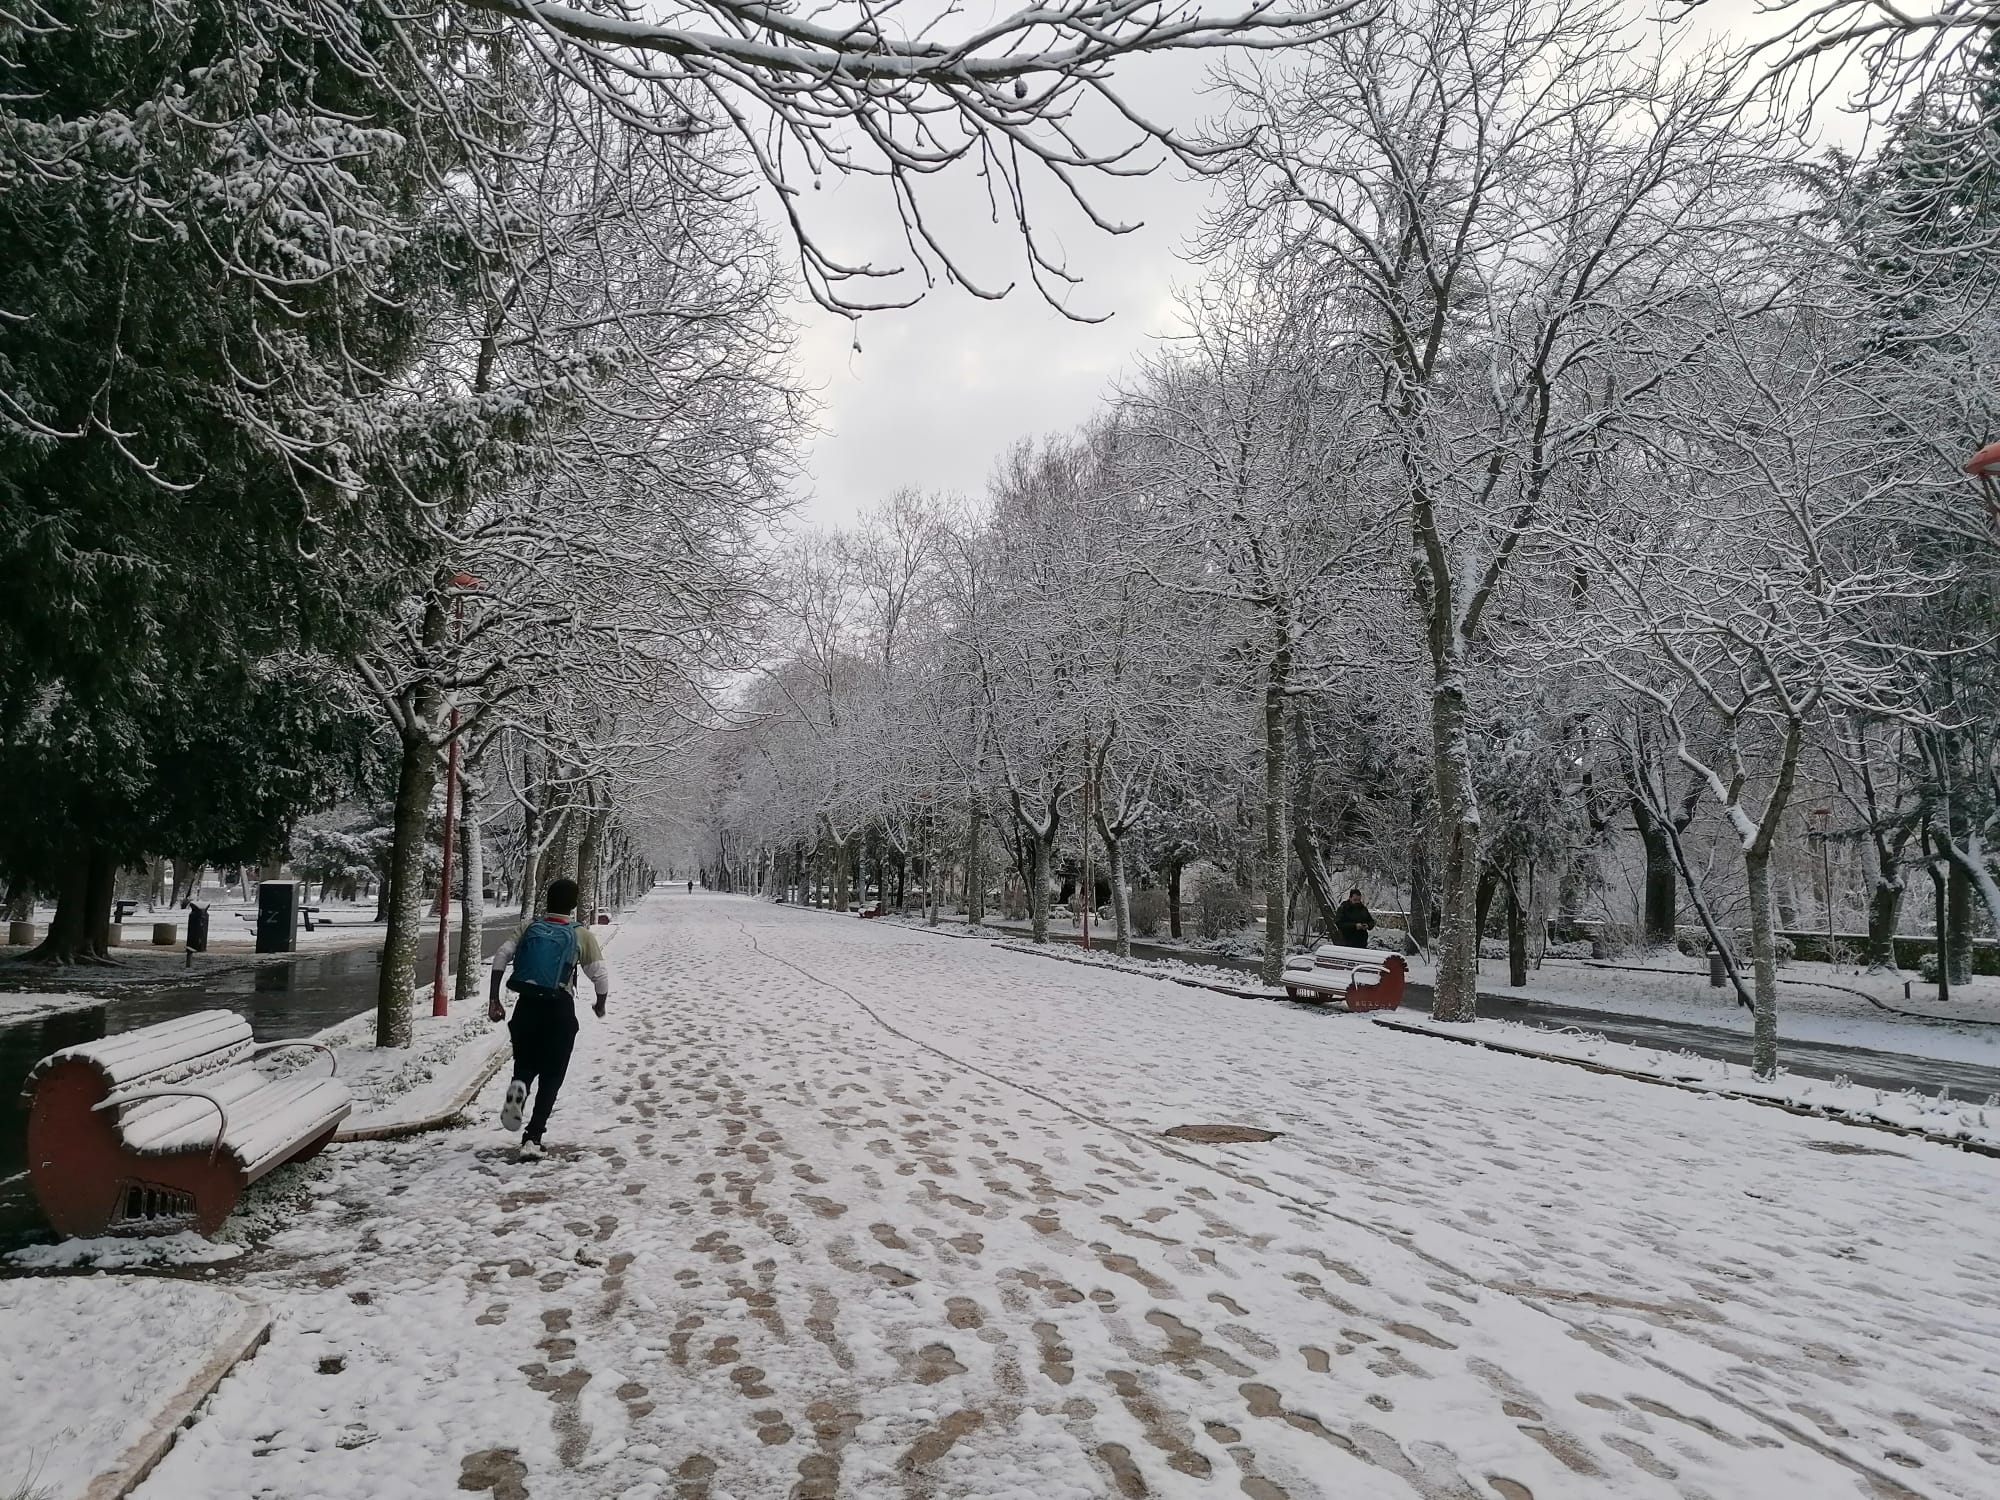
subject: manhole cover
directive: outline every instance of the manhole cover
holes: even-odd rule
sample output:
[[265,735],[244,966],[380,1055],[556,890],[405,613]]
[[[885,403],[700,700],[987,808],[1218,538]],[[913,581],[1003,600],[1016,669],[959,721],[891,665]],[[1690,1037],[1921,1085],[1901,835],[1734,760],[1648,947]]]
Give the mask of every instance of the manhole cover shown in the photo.
[[1883,1156],[1902,1157],[1900,1153],[1848,1142],[1831,1141],[1804,1143],[1806,1148],[1830,1154],[1850,1156]]
[[1226,1144],[1263,1142],[1278,1138],[1279,1132],[1246,1126],[1221,1124],[1192,1124],[1173,1127],[1163,1132],[1166,1137],[1206,1144]]

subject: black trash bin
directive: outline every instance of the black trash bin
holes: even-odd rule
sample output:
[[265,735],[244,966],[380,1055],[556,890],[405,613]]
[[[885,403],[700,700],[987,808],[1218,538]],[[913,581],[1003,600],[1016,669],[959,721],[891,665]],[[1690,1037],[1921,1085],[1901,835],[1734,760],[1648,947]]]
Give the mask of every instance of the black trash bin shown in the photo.
[[296,950],[301,901],[299,883],[290,881],[270,881],[259,883],[255,951],[259,953],[288,953]]

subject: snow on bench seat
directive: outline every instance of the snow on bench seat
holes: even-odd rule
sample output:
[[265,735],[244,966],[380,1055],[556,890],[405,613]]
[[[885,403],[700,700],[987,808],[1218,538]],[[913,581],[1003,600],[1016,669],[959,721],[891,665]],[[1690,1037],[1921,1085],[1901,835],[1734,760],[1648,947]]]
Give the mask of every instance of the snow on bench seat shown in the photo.
[[126,1147],[138,1156],[163,1156],[218,1147],[231,1155],[250,1180],[260,1177],[301,1143],[340,1123],[352,1106],[346,1085],[325,1076],[273,1078],[253,1068],[239,1068],[201,1084],[202,1096],[174,1096],[114,1107]]
[[1370,949],[1328,944],[1319,946],[1312,955],[1297,955],[1287,960],[1282,979],[1287,996],[1294,997],[1342,998],[1349,1010],[1360,1011],[1398,1008],[1403,1000],[1406,965],[1402,955]]
[[166,1232],[192,1227],[209,1234],[219,1227],[244,1189],[283,1164],[313,1155],[327,1144],[352,1107],[347,1086],[326,1075],[274,1074],[255,1066],[260,1055],[286,1048],[326,1048],[296,1041],[257,1045],[247,1022],[230,1011],[207,1011],[59,1051],[38,1063],[29,1075],[29,1178],[52,1224],[63,1233]]
[[61,1050],[41,1060],[29,1074],[23,1092],[30,1095],[39,1079],[55,1066],[72,1061],[89,1065],[102,1077],[108,1089],[130,1088],[144,1084],[171,1084],[247,1060],[254,1043],[250,1023],[234,1012],[213,1009]]

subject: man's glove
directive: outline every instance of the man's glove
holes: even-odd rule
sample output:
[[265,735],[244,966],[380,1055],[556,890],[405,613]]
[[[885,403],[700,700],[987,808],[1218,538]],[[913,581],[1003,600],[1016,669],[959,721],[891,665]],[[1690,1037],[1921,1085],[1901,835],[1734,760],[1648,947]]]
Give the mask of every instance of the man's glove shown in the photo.
[[595,1016],[601,1019],[606,1016],[606,997],[599,995],[593,1006],[593,1012]]

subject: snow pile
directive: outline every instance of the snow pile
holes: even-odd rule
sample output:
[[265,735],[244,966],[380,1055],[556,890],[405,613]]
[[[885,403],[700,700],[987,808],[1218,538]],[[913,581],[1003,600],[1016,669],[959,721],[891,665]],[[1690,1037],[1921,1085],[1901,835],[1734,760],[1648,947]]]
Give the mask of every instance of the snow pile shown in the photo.
[[12,1265],[27,1269],[59,1269],[93,1267],[101,1270],[199,1265],[230,1260],[242,1254],[242,1246],[213,1243],[190,1230],[171,1235],[148,1237],[113,1236],[69,1239],[54,1243],[30,1245],[11,1252],[5,1258]]
[[1378,1024],[1556,1060],[1576,1062],[1696,1088],[1706,1093],[1769,1101],[1834,1117],[1909,1129],[1943,1140],[2000,1148],[2000,1095],[1977,1102],[1954,1100],[1946,1088],[1934,1096],[1911,1090],[1898,1093],[1855,1085],[1844,1078],[1829,1080],[1791,1075],[1781,1068],[1776,1078],[1759,1078],[1741,1063],[1611,1041],[1601,1034],[1573,1027],[1556,1028],[1502,1019],[1447,1024],[1420,1015],[1400,1014],[1376,1019]]
[[10,1025],[37,1019],[64,1011],[99,1007],[106,1003],[102,997],[79,993],[63,992],[0,993],[0,1025]]
[[218,1348],[241,1336],[252,1313],[241,1299],[220,1289],[164,1278],[63,1277],[0,1281],[0,1495],[42,1496],[60,1500],[82,1494],[96,1477],[123,1469],[132,1450],[170,1411],[189,1381]]

